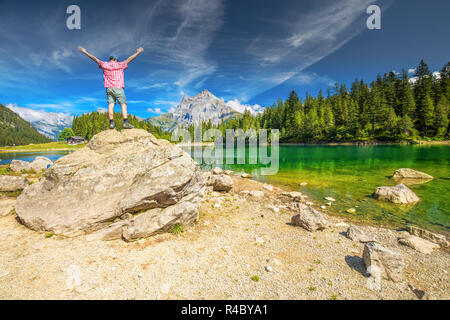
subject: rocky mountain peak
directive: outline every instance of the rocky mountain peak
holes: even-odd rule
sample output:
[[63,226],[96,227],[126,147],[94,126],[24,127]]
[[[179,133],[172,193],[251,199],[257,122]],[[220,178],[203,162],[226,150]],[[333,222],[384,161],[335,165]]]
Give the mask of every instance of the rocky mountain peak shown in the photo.
[[223,99],[219,99],[206,89],[193,97],[184,96],[181,102],[173,113],[173,118],[179,125],[189,125],[193,123],[197,123],[203,121],[210,121],[214,124],[220,123],[222,118],[226,118],[235,115],[237,112],[225,103]]

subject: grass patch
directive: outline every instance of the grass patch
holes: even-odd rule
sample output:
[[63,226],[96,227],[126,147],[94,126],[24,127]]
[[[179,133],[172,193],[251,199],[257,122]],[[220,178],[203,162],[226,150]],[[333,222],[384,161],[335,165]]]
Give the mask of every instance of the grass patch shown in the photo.
[[260,277],[256,275],[253,275],[251,278],[252,281],[257,282],[260,280]]
[[55,234],[54,232],[47,232],[46,234],[45,232],[44,238],[47,238],[45,239],[53,237]]
[[14,191],[0,191],[0,196],[12,197],[16,197],[20,195],[22,191],[23,190],[18,190]]
[[181,224],[179,223],[178,223],[174,225],[170,231],[170,233],[175,234],[173,235],[178,235],[184,232]]
[[32,151],[36,150],[39,151],[45,150],[60,149],[77,149],[82,148],[86,145],[85,144],[77,145],[70,145],[68,144],[64,141],[54,141],[54,142],[38,144],[33,144],[18,146],[10,146],[0,147],[0,151],[19,151],[17,150]]
[[316,287],[310,287],[310,289],[308,290],[312,291],[316,291]]
[[19,176],[20,174],[21,173],[16,173],[11,170],[9,165],[5,166],[0,167],[0,175],[6,175]]

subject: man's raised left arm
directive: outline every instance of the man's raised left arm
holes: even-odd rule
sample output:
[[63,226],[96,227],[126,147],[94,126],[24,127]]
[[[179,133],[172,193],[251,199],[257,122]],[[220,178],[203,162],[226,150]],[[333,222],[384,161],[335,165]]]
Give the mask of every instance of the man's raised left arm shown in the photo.
[[126,60],[127,64],[133,61],[140,53],[144,51],[145,50],[141,47],[139,48],[138,48],[136,53],[131,56]]

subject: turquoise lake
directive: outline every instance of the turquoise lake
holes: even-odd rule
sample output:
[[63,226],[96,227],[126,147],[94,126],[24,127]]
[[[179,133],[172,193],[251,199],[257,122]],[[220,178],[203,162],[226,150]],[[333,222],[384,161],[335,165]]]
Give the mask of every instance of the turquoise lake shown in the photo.
[[[393,145],[353,146],[281,145],[279,149],[279,171],[274,175],[263,176],[259,172],[262,165],[249,163],[248,156],[254,150],[249,148],[235,150],[234,164],[221,164],[219,160],[209,165],[200,160],[203,170],[209,170],[216,166],[240,172],[244,171],[251,174],[257,180],[279,185],[294,190],[303,192],[320,204],[326,204],[324,197],[330,196],[338,200],[326,211],[332,214],[344,216],[350,219],[361,220],[380,225],[395,227],[401,227],[407,224],[413,224],[450,234],[450,146],[440,145]],[[399,168],[411,168],[425,172],[435,177],[432,181],[422,184],[408,185],[423,200],[414,205],[397,205],[375,200],[371,196],[376,187],[398,184],[389,177]],[[56,152],[22,153],[0,153],[0,163],[4,164],[16,159],[31,161],[40,154],[54,160],[69,153],[68,151],[54,151]],[[241,152],[247,156],[245,164],[237,164],[236,157]],[[356,208],[356,214],[345,213],[348,208]],[[307,182],[307,186],[301,186],[301,182]],[[187,152],[193,151],[184,147]]]
[[[368,221],[378,225],[401,227],[407,224],[413,224],[450,234],[450,146],[442,145],[376,145],[372,146],[290,145],[281,145],[279,149],[279,171],[274,175],[263,176],[259,174],[260,165],[245,164],[224,164],[216,163],[208,165],[202,162],[202,167],[209,170],[216,166],[237,171],[244,171],[252,174],[254,179],[287,187],[292,190],[303,192],[319,203],[326,204],[324,197],[332,197],[337,200],[327,212],[338,215],[346,216],[351,219]],[[396,181],[390,178],[395,170],[401,168],[410,168],[428,173],[436,179],[423,184],[408,185],[420,197],[422,201],[414,205],[398,205],[376,200],[371,197],[376,187],[397,185]],[[356,214],[345,213],[348,208],[356,208]],[[248,146],[245,151],[247,156],[251,151]],[[307,186],[301,186],[301,182],[307,182]],[[242,151],[235,150],[235,154]]]

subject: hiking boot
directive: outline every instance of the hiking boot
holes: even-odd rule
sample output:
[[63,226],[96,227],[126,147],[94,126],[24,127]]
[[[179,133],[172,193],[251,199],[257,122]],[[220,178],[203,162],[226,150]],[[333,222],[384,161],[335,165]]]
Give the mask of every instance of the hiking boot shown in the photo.
[[132,125],[128,122],[124,122],[123,127],[125,129],[132,129],[135,127]]
[[111,122],[109,126],[110,129],[115,129],[116,127],[114,122]]

